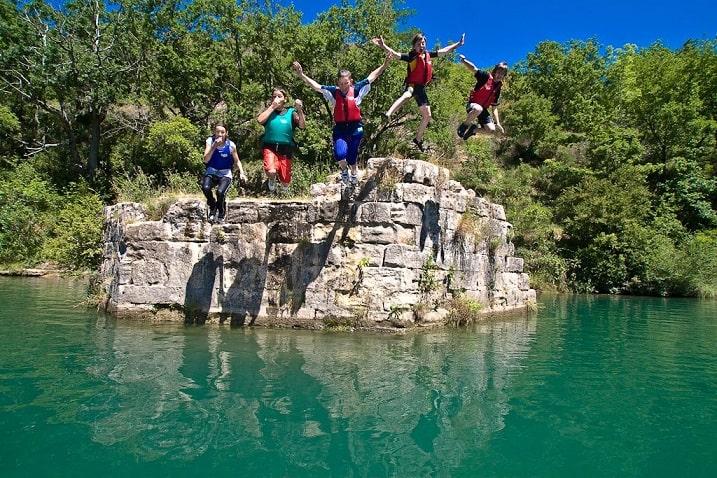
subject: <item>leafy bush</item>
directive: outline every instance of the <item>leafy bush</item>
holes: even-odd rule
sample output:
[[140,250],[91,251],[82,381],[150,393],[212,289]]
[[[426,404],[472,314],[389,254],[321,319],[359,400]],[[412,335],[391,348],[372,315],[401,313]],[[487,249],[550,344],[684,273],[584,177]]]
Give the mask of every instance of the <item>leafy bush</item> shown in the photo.
[[144,144],[147,152],[152,159],[161,164],[164,170],[185,171],[197,171],[201,169],[203,164],[203,146],[199,147],[199,129],[185,117],[175,116],[168,120],[155,122],[150,126],[148,134]]
[[59,207],[61,198],[52,185],[27,162],[17,164],[15,169],[0,175],[0,263],[8,264],[33,265],[41,260],[42,245],[48,231],[52,227],[54,214]]
[[681,294],[708,297],[717,297],[717,228],[697,233],[685,243],[684,247],[680,252],[679,284],[683,284],[683,288],[675,291]]
[[296,159],[293,164],[291,187],[291,194],[298,196],[305,196],[309,195],[311,184],[324,182],[330,174],[337,172],[338,168],[334,162],[327,161],[322,163],[309,164]]
[[132,202],[145,203],[151,198],[158,195],[159,190],[157,181],[155,177],[144,173],[144,171],[137,169],[134,174],[126,173],[124,175],[116,177],[113,182],[113,190],[118,202]]
[[447,319],[448,324],[456,327],[468,325],[473,323],[479,318],[479,314],[483,307],[482,303],[466,295],[460,294],[451,299],[447,305],[449,312]]
[[97,195],[83,187],[75,187],[64,196],[63,206],[59,211],[49,237],[43,245],[43,256],[47,259],[55,261],[62,267],[74,270],[94,269],[98,267],[102,256],[102,247],[103,205]]

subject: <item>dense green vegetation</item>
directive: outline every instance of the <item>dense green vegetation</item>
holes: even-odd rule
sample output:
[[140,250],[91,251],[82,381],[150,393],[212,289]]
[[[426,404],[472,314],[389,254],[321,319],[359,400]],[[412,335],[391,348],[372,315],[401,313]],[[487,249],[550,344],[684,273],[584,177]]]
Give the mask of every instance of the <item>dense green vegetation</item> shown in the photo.
[[[98,262],[102,204],[124,199],[148,201],[161,194],[197,193],[203,143],[214,121],[225,121],[251,179],[244,193],[258,194],[262,164],[257,147],[262,129],[254,119],[277,84],[305,102],[307,129],[300,133],[294,192],[299,194],[332,171],[330,143],[331,114],[322,98],[305,87],[288,66],[296,58],[317,81],[331,85],[339,68],[348,68],[360,79],[383,61],[383,53],[367,41],[378,34],[407,51],[414,30],[398,31],[409,13],[393,2],[361,0],[330,8],[311,23],[302,23],[301,13],[270,1],[200,0],[177,2],[165,0],[69,1],[58,11],[42,1],[24,2],[0,0],[0,264],[20,266],[50,261],[75,269],[94,267]],[[566,43],[543,42],[510,72],[500,108],[507,135],[501,138],[478,136],[463,144],[453,132],[464,114],[464,100],[472,84],[471,74],[451,57],[437,59],[430,94],[434,116],[426,138],[433,148],[421,158],[451,166],[462,183],[505,206],[515,229],[514,241],[537,287],[579,291],[671,295],[714,295],[717,291],[717,51],[715,42],[689,42],[676,52],[664,47],[603,49],[594,41]],[[403,88],[404,65],[392,64],[361,106],[367,121],[363,156],[417,155],[407,141],[418,124],[416,108],[408,105],[385,127],[377,120]],[[497,50],[492,58],[472,59],[487,66],[501,55]]]

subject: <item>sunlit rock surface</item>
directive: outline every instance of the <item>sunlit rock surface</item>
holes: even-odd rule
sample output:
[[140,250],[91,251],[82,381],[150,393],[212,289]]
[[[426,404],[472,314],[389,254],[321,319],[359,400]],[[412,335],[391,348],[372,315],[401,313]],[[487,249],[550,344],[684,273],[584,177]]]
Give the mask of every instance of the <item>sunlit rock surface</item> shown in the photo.
[[116,314],[144,316],[159,320],[212,321],[242,324],[313,326],[344,325],[355,327],[398,327],[442,323],[449,319],[451,299],[479,302],[483,313],[525,308],[536,300],[510,239],[511,228],[502,206],[490,203],[449,178],[448,170],[423,161],[371,158],[361,182],[353,188],[342,188],[340,184],[314,184],[310,200],[237,199],[229,202],[226,223],[214,226],[208,222],[205,202],[197,199],[180,200],[172,204],[160,220],[150,221],[143,205],[123,203],[105,208],[104,259],[101,271],[107,290],[106,308]]

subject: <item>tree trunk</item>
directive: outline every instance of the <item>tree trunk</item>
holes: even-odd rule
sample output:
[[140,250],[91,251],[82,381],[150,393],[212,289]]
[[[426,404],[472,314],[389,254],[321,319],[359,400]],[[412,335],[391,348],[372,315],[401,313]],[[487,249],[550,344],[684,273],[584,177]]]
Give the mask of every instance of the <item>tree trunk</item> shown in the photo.
[[100,114],[93,108],[90,113],[90,138],[89,153],[87,165],[87,175],[90,182],[94,180],[99,162],[100,135],[101,131],[100,124],[101,121]]

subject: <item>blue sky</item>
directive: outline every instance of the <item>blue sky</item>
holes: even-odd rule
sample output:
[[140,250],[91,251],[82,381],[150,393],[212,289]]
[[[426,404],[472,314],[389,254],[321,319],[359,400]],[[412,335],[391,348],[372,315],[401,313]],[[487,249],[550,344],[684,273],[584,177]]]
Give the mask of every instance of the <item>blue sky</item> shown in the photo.
[[[511,0],[482,2],[475,0],[410,0],[405,2],[406,7],[415,10],[416,14],[407,20],[408,26],[416,26],[427,34],[430,47],[438,40],[443,44],[457,40],[462,32],[466,32],[466,45],[459,51],[478,64],[484,65],[506,60],[511,64],[525,57],[542,40],[553,40],[561,42],[594,38],[603,46],[611,45],[618,47],[631,42],[645,48],[658,40],[670,48],[679,48],[688,39],[717,39],[717,0],[690,0],[676,1],[654,0],[594,1],[570,0],[540,1]],[[311,22],[318,12],[324,11],[340,1],[319,0],[280,0],[285,5],[293,3],[304,15],[304,22]]]

